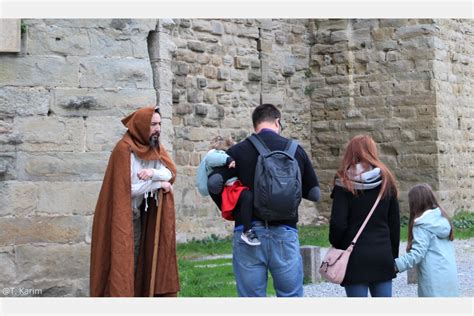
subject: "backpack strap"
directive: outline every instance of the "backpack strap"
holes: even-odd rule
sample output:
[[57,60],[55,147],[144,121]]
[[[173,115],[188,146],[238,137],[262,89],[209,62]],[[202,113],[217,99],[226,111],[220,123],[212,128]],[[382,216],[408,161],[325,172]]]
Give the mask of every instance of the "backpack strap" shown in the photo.
[[263,141],[260,138],[257,134],[254,133],[248,138],[251,143],[252,143],[259,153],[261,155],[265,155],[269,153],[270,153],[270,151]]
[[289,140],[285,149],[285,152],[292,156],[294,159],[296,151],[299,143],[294,140]]

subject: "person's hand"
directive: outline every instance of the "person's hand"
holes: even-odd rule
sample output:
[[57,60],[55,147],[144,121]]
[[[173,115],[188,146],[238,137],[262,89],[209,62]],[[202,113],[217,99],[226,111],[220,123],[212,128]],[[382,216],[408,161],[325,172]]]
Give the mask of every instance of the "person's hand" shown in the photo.
[[236,164],[235,165],[235,161],[233,161],[229,164],[228,168],[235,168]]
[[168,192],[172,191],[172,186],[170,182],[161,181],[161,187],[164,191],[164,193],[168,193]]
[[153,170],[151,169],[143,169],[139,171],[138,171],[137,175],[140,180],[148,180],[152,178],[153,174]]

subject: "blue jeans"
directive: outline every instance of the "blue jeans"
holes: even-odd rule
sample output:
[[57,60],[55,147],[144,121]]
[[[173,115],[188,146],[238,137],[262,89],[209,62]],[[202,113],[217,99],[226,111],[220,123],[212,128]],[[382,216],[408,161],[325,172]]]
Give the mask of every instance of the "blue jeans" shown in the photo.
[[303,297],[303,267],[299,247],[298,233],[296,229],[284,226],[270,226],[267,228],[263,226],[252,226],[261,243],[260,247],[247,245],[240,237],[242,230],[235,230],[233,238],[233,268],[236,281],[238,295],[241,297],[265,297],[266,295],[268,276],[268,270],[272,274],[275,291],[277,296],[282,297]]
[[344,285],[347,297],[367,297],[369,289],[372,297],[392,297],[392,280],[388,281],[376,282],[347,285],[345,287]]

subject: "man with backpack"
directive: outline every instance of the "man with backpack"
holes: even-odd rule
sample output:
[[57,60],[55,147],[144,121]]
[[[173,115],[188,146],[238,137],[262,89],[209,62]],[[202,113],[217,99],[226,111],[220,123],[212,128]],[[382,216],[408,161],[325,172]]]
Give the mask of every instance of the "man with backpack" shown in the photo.
[[[280,112],[273,104],[262,104],[254,109],[252,118],[255,134],[228,149],[227,153],[236,161],[236,169],[221,168],[209,176],[208,187],[211,196],[217,205],[221,205],[221,192],[226,179],[237,176],[244,186],[248,187],[254,195],[253,229],[262,245],[255,247],[249,246],[240,239],[242,225],[239,221],[235,222],[233,245],[233,267],[239,296],[244,297],[266,296],[268,270],[272,275],[276,295],[283,297],[303,297],[303,271],[302,260],[299,249],[298,232],[296,226],[298,219],[297,208],[302,198],[318,202],[320,195],[319,183],[311,162],[304,149],[295,142],[281,136],[282,125]],[[239,211],[238,205],[234,212]]]

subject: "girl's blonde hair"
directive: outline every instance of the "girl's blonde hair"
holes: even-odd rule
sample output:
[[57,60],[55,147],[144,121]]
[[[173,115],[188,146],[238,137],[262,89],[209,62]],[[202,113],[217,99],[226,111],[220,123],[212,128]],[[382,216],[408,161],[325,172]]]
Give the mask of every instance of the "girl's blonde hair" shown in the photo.
[[445,210],[441,206],[432,189],[428,184],[420,184],[411,188],[408,194],[410,213],[408,228],[408,233],[407,252],[411,249],[413,242],[413,232],[414,220],[418,217],[422,215],[426,210],[431,209],[439,208],[441,210],[442,216],[446,218],[449,222],[451,226],[451,232],[450,230],[449,240],[454,240],[454,231],[453,226]]
[[210,146],[211,144],[211,149],[221,150],[225,151],[229,148],[235,144],[235,141],[230,137],[225,138],[221,136],[215,136],[211,141]]

